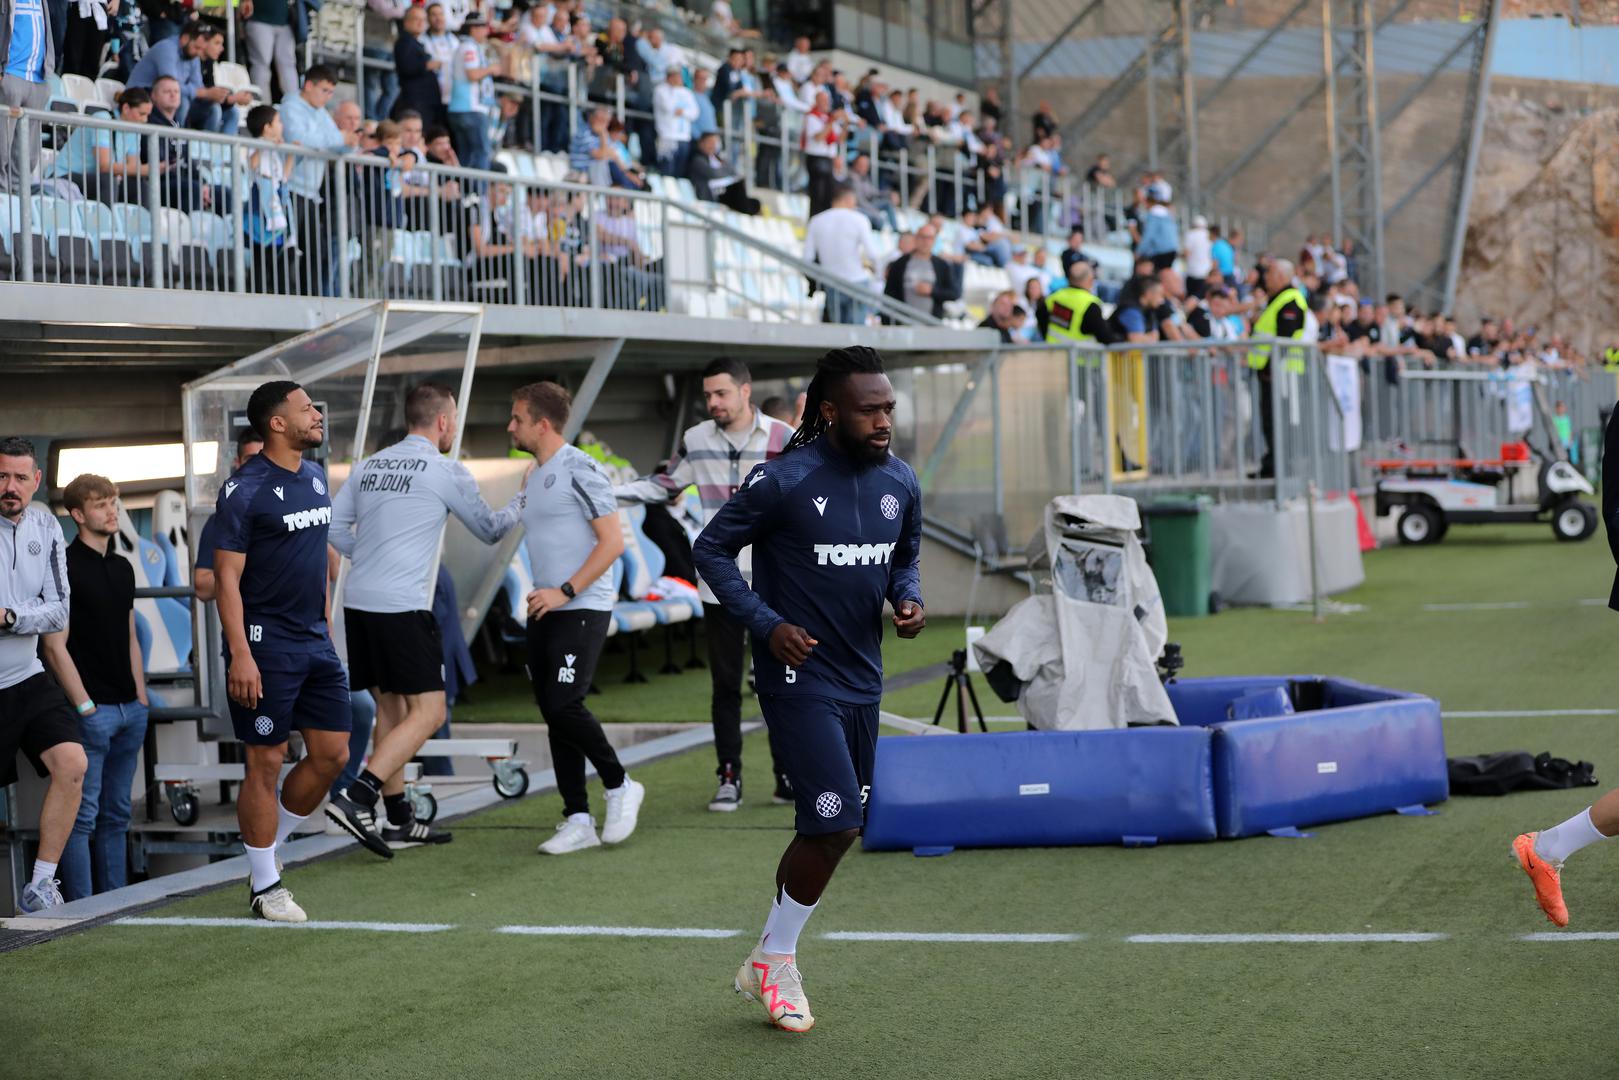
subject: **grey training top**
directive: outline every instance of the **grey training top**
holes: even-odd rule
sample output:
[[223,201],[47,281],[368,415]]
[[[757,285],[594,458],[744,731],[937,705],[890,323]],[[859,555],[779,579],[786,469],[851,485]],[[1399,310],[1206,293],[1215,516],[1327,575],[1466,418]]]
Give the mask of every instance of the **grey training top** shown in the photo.
[[343,603],[346,608],[383,613],[429,610],[442,528],[447,513],[453,513],[480,541],[493,544],[517,524],[521,494],[496,513],[480,497],[475,479],[464,465],[441,454],[434,444],[421,435],[412,435],[375,453],[353,470],[333,501],[329,543],[353,562],[344,584]]
[[[585,452],[566,444],[531,474],[524,490],[521,516],[534,584],[538,588],[557,588],[581,568],[598,542],[591,521],[615,513],[617,505],[610,482],[599,464]],[[612,610],[615,597],[611,567],[560,610]]]
[[69,595],[64,536],[58,519],[41,503],[30,503],[16,522],[0,517],[0,607],[15,612],[18,620],[9,632],[0,625],[0,690],[11,687],[45,670],[37,656],[38,635],[61,631],[68,625]]

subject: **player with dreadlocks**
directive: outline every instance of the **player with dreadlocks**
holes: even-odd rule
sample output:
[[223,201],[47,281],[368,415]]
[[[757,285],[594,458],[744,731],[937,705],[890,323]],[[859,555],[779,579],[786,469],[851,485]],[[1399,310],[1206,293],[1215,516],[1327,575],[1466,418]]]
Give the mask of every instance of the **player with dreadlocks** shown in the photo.
[[[693,549],[698,569],[722,605],[751,632],[760,706],[796,798],[796,832],[777,868],[773,904],[761,939],[735,976],[736,992],[762,1001],[774,1024],[789,1031],[804,1032],[814,1025],[795,960],[798,938],[844,853],[859,835],[872,776],[882,678],[881,645],[885,601],[899,637],[915,637],[925,625],[919,574],[922,499],[912,468],[890,454],[895,394],[876,350],[853,346],[823,355],[807,393],[803,422],[781,455],[755,468],[703,531]],[[753,584],[751,591],[736,567],[737,553],[752,544]]]

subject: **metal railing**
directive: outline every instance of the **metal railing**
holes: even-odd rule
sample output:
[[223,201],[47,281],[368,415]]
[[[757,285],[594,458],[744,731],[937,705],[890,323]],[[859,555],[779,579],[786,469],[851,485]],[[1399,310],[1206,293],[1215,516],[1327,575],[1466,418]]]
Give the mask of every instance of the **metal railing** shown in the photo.
[[[883,214],[890,226],[901,232],[904,209],[955,218],[965,209],[994,208],[1002,220],[1027,236],[1062,242],[1075,224],[1083,227],[1088,240],[1122,239],[1133,216],[1130,188],[1092,185],[1075,174],[1073,162],[1062,175],[1015,160],[996,159],[990,164],[930,129],[886,142],[874,128],[858,127],[841,140],[839,156],[846,161],[859,151],[870,154],[873,180],[895,200]],[[656,166],[652,87],[629,88],[620,73],[583,79],[579,62],[550,62],[542,55],[513,47],[505,53],[517,70],[495,80],[497,92],[522,99],[519,143],[537,152],[566,151],[567,143],[558,137],[564,123],[569,139],[577,127],[579,110],[591,102],[608,105],[634,136],[638,159],[650,169]],[[755,99],[744,99],[715,111],[725,148],[750,187],[800,194],[809,188],[801,140],[802,112],[778,103],[775,123],[762,119]],[[381,53],[389,43],[365,40],[363,7],[328,5],[319,18],[350,20],[354,29],[313,50],[353,73],[362,103],[367,80],[393,71],[392,58],[365,55],[366,45]],[[1268,241],[1263,224],[1231,214],[1224,205],[1199,207],[1178,203],[1173,208],[1182,234],[1199,211],[1228,236],[1240,228],[1249,250],[1259,251]],[[709,48],[717,42],[676,32],[669,39],[690,48]],[[638,9],[633,14],[639,20],[655,19],[669,31],[671,21]],[[553,121],[543,115],[555,108],[563,114]]]
[[[1566,457],[1593,478],[1598,463],[1606,412],[1613,407],[1615,379],[1611,373],[1527,364],[1508,369],[1473,364],[1407,365],[1394,358],[1375,359],[1363,387],[1364,461],[1498,461],[1504,445],[1526,442],[1545,457]],[[1368,484],[1375,480],[1375,469],[1362,469],[1361,482]],[[1560,406],[1566,419],[1567,443],[1556,418]]]
[[[1119,491],[1140,498],[1197,492],[1223,500],[1289,501],[1314,490],[1323,495],[1349,494],[1354,486],[1344,416],[1327,380],[1325,360],[1314,347],[1261,339],[1230,342],[1164,343],[1136,346],[1006,346],[978,357],[974,363],[918,367],[890,373],[907,407],[896,419],[895,449],[916,464],[933,525],[986,552],[1015,550],[1033,533],[1048,499],[1063,493]],[[1258,347],[1275,350],[1269,393],[1247,359]],[[1305,363],[1302,375],[1288,372],[1289,354]],[[1270,405],[1270,424],[1263,419],[1263,404]]]
[[[867,127],[848,132],[839,143],[837,179],[848,179],[847,162],[862,152],[871,159],[870,178],[885,197],[877,206],[880,222],[897,231],[911,231],[919,222],[918,215],[939,214],[950,220],[969,210],[993,209],[1007,227],[1023,234],[1025,241],[1065,242],[1072,227],[1080,226],[1091,243],[1118,242],[1129,247],[1128,228],[1132,215],[1130,189],[1090,184],[1071,170],[1060,174],[1016,161],[988,160],[955,143],[920,134],[886,142],[880,132]],[[739,169],[745,162],[753,186],[791,193],[808,192],[809,180],[802,140],[802,113],[778,106],[774,123],[761,119],[756,103],[751,99],[719,116],[726,145],[733,148]],[[1233,229],[1245,230],[1246,245],[1264,244],[1262,229],[1224,211],[1206,215],[1229,236]],[[1197,209],[1178,203],[1174,210],[1181,233],[1188,228]]]
[[181,289],[200,291],[621,309],[791,322],[819,321],[828,295],[857,313],[909,325],[938,325],[931,316],[795,257],[750,231],[742,217],[719,206],[673,200],[647,192],[407,161],[397,165],[376,155],[327,153],[282,144],[69,114],[24,110],[19,139],[33,195],[0,193],[0,280]]

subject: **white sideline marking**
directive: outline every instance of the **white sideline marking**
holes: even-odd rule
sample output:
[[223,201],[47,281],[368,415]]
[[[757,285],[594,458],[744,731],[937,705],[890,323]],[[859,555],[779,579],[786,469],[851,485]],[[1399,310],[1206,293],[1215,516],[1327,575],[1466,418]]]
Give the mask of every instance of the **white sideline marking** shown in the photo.
[[1241,944],[1356,943],[1419,943],[1446,940],[1449,935],[1440,933],[1261,933],[1257,934],[1137,934],[1125,938],[1130,943],[1163,944]]
[[1513,610],[1527,609],[1533,606],[1527,601],[1499,601],[1497,602],[1448,603],[1427,603],[1421,606],[1425,612],[1453,612],[1476,611]]
[[1087,935],[1058,933],[959,933],[937,932],[878,932],[848,931],[844,932],[830,932],[820,935],[826,941],[888,942],[985,943],[1048,943],[1083,941]]
[[1576,942],[1583,941],[1612,941],[1619,940],[1619,932],[1574,932],[1559,931],[1555,932],[1536,932],[1520,935],[1519,940],[1531,942],[1566,941]]
[[1606,716],[1619,715],[1619,710],[1600,708],[1587,709],[1530,710],[1442,711],[1442,718],[1512,718],[1516,717],[1537,718],[1580,716]]
[[116,925],[149,926],[284,928],[415,933],[430,933],[456,929],[453,924],[372,922],[364,921],[332,921],[312,920],[302,923],[284,923],[251,918],[203,917],[129,917],[116,920]]
[[727,929],[691,928],[625,927],[580,925],[539,926],[508,925],[496,928],[495,933],[540,936],[604,936],[621,937],[722,939],[740,936],[743,931]]

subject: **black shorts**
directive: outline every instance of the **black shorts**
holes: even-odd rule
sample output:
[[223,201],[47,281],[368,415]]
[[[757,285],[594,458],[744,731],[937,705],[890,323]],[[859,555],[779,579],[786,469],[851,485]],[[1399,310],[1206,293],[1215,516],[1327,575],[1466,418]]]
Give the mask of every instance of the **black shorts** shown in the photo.
[[784,770],[794,790],[796,808],[795,829],[801,835],[819,835],[863,827],[863,809],[869,794],[875,758],[879,706],[875,704],[854,704],[814,695],[760,694],[759,699],[780,768]]
[[351,732],[352,715],[347,676],[334,650],[312,653],[275,653],[253,654],[261,677],[261,696],[255,708],[247,708],[232,700],[228,703],[236,737],[245,744],[273,746],[287,743],[292,728]]
[[442,638],[436,619],[427,611],[376,613],[344,607],[344,614],[350,685],[404,696],[445,690]]
[[80,719],[65,693],[48,674],[39,673],[0,691],[0,787],[16,781],[15,756],[19,749],[25,753],[41,778],[49,774],[42,760],[43,753],[55,746],[64,743],[82,744]]

